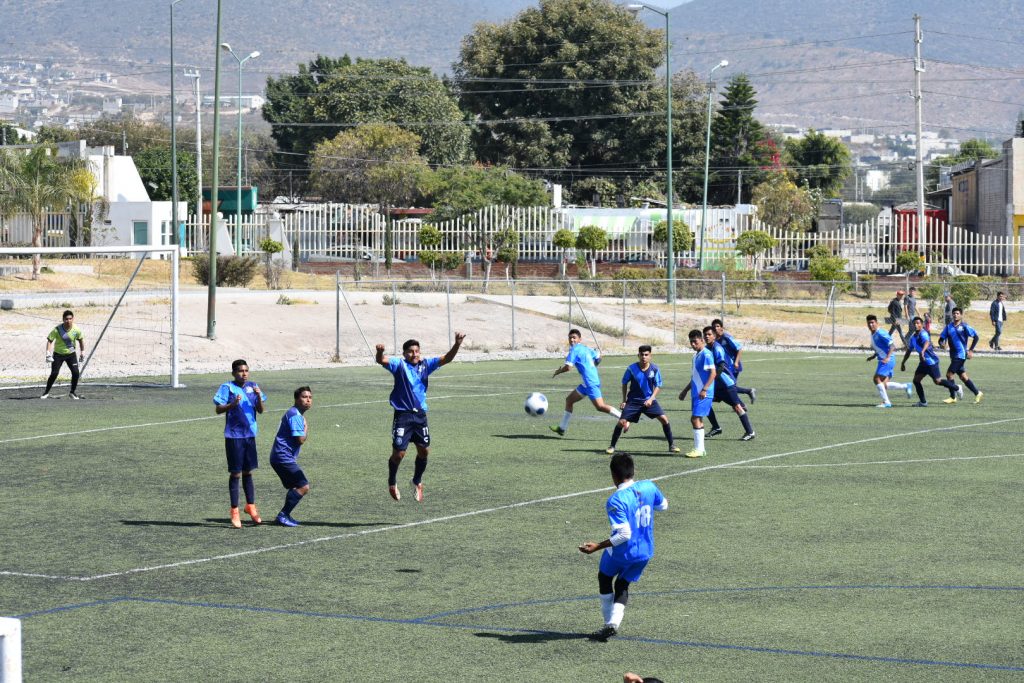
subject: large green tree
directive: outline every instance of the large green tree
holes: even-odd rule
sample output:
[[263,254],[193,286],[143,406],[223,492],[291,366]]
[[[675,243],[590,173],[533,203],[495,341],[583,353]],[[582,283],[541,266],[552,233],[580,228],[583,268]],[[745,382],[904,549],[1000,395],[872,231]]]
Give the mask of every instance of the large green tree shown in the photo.
[[769,226],[795,231],[805,231],[811,228],[817,213],[819,202],[817,196],[819,192],[796,186],[785,173],[777,172],[768,175],[767,179],[752,190],[752,202],[757,206],[759,219]]
[[795,176],[797,184],[822,191],[825,197],[838,197],[846,179],[852,171],[850,151],[842,141],[810,129],[803,137],[786,141],[784,162]]
[[13,125],[6,121],[0,121],[0,143],[10,145],[20,143],[24,141]]
[[[137,169],[145,185],[151,199],[155,201],[172,201],[172,168],[170,147],[150,147],[132,155]],[[179,201],[188,203],[189,207],[194,206],[199,196],[194,153],[179,151],[177,156]]]
[[339,58],[318,55],[307,64],[298,64],[298,73],[282,75],[278,78],[268,77],[265,92],[266,101],[262,109],[263,118],[273,124],[272,135],[282,153],[278,159],[278,167],[305,169],[307,165],[304,155],[309,154],[318,142],[335,136],[339,131],[329,128],[285,124],[315,122],[313,107],[318,88],[329,76],[353,64],[347,54]]
[[737,202],[737,187],[742,173],[742,186],[741,201],[748,200],[751,195],[751,188],[763,182],[766,171],[777,164],[777,146],[767,130],[754,116],[757,103],[755,90],[746,75],[738,74],[729,80],[718,109],[712,119],[711,140],[711,170],[709,180],[709,202],[713,204],[732,204]]
[[925,185],[927,189],[935,189],[939,178],[940,167],[949,167],[963,162],[997,158],[999,154],[998,150],[985,140],[977,139],[970,139],[962,142],[959,149],[955,154],[936,158],[925,167]]

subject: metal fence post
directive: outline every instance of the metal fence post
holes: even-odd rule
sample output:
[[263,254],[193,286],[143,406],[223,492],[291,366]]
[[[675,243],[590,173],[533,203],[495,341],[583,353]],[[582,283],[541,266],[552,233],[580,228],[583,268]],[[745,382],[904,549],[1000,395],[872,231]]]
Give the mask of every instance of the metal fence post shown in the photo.
[[567,280],[566,282],[568,301],[568,314],[569,328],[572,328],[573,324],[572,317],[572,290],[570,281]]
[[396,284],[392,281],[392,307],[393,329],[393,354],[398,355],[398,350],[397,341],[398,337],[397,332],[397,291]]
[[626,298],[627,282],[624,280],[622,284],[622,343],[624,349],[626,345]]
[[516,346],[515,327],[515,299],[516,283],[513,279],[511,283],[511,349],[515,350]]
[[836,313],[836,303],[835,299],[837,298],[838,292],[835,281],[833,281],[832,291],[830,296],[831,300],[832,316],[831,348],[835,349]]
[[674,350],[678,346],[677,337],[677,318],[678,296],[672,298],[672,345]]
[[340,310],[341,303],[340,288],[340,271],[336,271],[335,291],[336,297],[336,338],[335,357],[333,360],[336,362],[340,362],[340,339],[341,335]]
[[450,348],[453,343],[452,330],[452,319],[451,296],[451,282],[449,279],[446,283],[446,305],[448,328],[448,342]]
[[727,284],[725,271],[721,271],[721,307],[720,316],[723,322],[725,321],[725,314],[727,294]]

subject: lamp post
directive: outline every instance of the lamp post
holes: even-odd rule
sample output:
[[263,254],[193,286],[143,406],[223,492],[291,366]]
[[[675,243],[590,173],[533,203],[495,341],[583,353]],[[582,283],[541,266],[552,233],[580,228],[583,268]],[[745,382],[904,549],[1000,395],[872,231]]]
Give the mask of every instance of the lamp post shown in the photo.
[[171,128],[171,154],[172,176],[172,216],[173,234],[181,242],[178,212],[178,199],[179,195],[176,144],[176,106],[174,40],[174,7],[183,0],[173,0],[170,4],[170,87],[171,101],[170,106]]
[[222,22],[222,0],[217,0],[216,36],[214,90],[213,135],[213,148],[211,178],[211,212],[209,242],[209,261],[207,331],[207,338],[212,340],[216,338],[215,329],[216,288],[217,274],[217,235],[218,223],[217,216],[219,193],[219,144],[220,114],[220,46]]
[[667,298],[670,303],[675,300],[675,287],[674,274],[675,258],[673,242],[674,233],[673,212],[673,197],[672,130],[673,126],[672,107],[672,74],[670,54],[669,21],[669,12],[644,3],[626,4],[626,9],[635,15],[645,9],[652,11],[663,16],[665,20],[666,95],[666,117],[667,121],[666,144],[666,169],[667,179],[666,186],[667,252],[667,266],[666,273],[668,281],[668,293]]
[[700,245],[698,266],[699,270],[704,271],[704,252],[707,206],[709,166],[711,126],[712,99],[714,91],[713,91],[711,79],[715,70],[719,68],[725,67],[729,64],[727,60],[723,60],[709,71],[707,114],[706,141],[702,209],[700,237]]
[[242,107],[241,103],[242,91],[242,68],[246,61],[260,57],[260,51],[253,51],[247,56],[240,59],[234,52],[228,43],[222,43],[221,48],[230,54],[238,64],[238,98],[237,102],[238,110],[237,147],[236,188],[236,202],[235,251],[236,255],[240,255],[241,247],[241,177],[242,155]]

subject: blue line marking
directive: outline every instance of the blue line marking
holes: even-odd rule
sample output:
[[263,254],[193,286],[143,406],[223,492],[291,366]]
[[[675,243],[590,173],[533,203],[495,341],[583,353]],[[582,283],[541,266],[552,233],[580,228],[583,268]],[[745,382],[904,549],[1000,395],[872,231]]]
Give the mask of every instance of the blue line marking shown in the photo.
[[116,598],[104,599],[82,603],[60,606],[43,610],[35,611],[17,615],[12,615],[12,618],[20,619],[24,620],[33,617],[48,615],[85,608],[117,603],[126,601],[131,599],[126,597],[114,597]]

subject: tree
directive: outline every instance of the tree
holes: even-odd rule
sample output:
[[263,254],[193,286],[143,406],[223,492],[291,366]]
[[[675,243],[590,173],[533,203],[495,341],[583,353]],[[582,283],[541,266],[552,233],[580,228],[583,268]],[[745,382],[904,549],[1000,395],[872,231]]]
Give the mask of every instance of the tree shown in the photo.
[[774,173],[766,181],[755,187],[752,193],[752,202],[757,206],[759,219],[766,224],[773,227],[795,231],[805,231],[811,228],[817,212],[817,203],[811,192],[806,188],[797,187],[784,173]]
[[932,188],[936,187],[939,179],[940,167],[950,167],[963,162],[998,158],[1000,152],[986,141],[979,139],[970,139],[962,142],[957,153],[951,155],[935,158],[925,169],[925,185]]
[[20,136],[15,127],[6,121],[0,121],[0,144],[12,145],[24,142],[24,139]]
[[812,279],[822,283],[829,290],[834,282],[845,290],[849,285],[849,277],[845,269],[848,260],[835,255],[824,245],[818,245],[807,250],[806,253],[809,258],[808,266]]
[[[173,193],[171,151],[169,147],[150,147],[133,154],[133,160],[150,197],[153,201],[171,201]],[[178,179],[178,193],[179,201],[187,203],[190,207],[195,205],[199,197],[199,190],[194,153],[179,151],[177,155]]]
[[[673,218],[673,254],[677,255],[692,248],[694,238],[692,232],[687,224],[681,219]],[[652,236],[654,243],[667,244],[668,236],[667,220],[661,220],[653,226]]]
[[814,189],[821,189],[825,197],[838,197],[846,179],[852,172],[850,151],[842,141],[810,129],[802,138],[787,140],[784,148],[786,165],[791,168],[796,177],[796,183]]
[[513,227],[505,227],[495,233],[493,237],[495,248],[495,260],[506,264],[506,278],[510,272],[512,278],[517,278],[517,267],[519,252],[519,234]]
[[561,228],[554,233],[551,240],[553,245],[562,250],[562,257],[560,260],[560,278],[566,279],[566,270],[568,255],[568,250],[575,247],[576,243],[576,235],[570,230],[565,228]]
[[916,272],[922,270],[925,264],[925,259],[921,254],[915,251],[902,251],[897,256],[895,261],[897,270],[901,272],[910,273]]
[[753,269],[756,277],[759,270],[759,256],[776,246],[777,240],[767,232],[762,230],[747,230],[740,235],[737,239],[736,244],[737,251],[753,261]]
[[714,204],[731,204],[737,202],[737,185],[739,181],[739,171],[743,172],[743,188],[751,188],[761,183],[764,175],[761,170],[775,166],[777,149],[767,130],[753,115],[757,104],[756,92],[745,74],[738,74],[729,81],[719,107],[712,120],[711,144],[712,148],[711,161],[712,170],[709,181],[709,201]]
[[435,278],[435,267],[441,254],[435,249],[442,243],[443,237],[441,230],[434,226],[429,224],[422,225],[418,233],[418,241],[420,248],[418,254],[419,260],[430,268],[432,281]]
[[596,277],[596,252],[607,247],[608,241],[607,232],[598,226],[588,225],[581,227],[576,237],[575,244],[576,248],[585,251],[589,254],[591,266],[591,275]]
[[69,236],[69,242],[71,246],[93,246],[93,225],[96,220],[104,220],[108,214],[110,206],[109,202],[99,191],[99,182],[90,169],[83,167],[73,169],[71,180],[71,202]]

